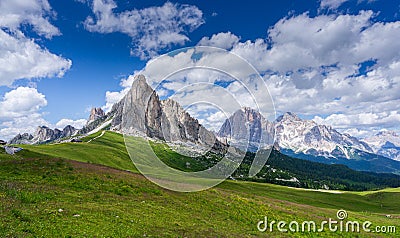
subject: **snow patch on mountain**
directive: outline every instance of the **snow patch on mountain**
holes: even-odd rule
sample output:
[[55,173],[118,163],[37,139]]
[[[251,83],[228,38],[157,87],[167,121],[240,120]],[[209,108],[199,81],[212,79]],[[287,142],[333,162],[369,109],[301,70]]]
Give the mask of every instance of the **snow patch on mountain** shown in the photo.
[[371,137],[363,139],[364,142],[368,143],[376,154],[384,156],[395,160],[400,161],[400,137],[396,132],[390,131],[382,131]]

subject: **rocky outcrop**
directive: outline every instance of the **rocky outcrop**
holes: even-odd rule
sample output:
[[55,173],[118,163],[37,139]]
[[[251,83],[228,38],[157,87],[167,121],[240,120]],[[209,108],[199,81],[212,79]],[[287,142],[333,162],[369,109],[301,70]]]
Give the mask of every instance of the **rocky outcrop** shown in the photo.
[[202,144],[208,145],[212,145],[216,142],[216,138],[214,134],[202,126],[198,121],[198,120],[192,117],[175,101],[171,99],[168,99],[161,102],[162,108],[162,130],[165,141],[185,141],[198,142]]
[[33,135],[26,133],[22,134],[19,134],[9,141],[8,144],[40,144],[47,143],[60,140],[64,138],[73,136],[77,134],[77,130],[73,127],[69,125],[68,124],[62,131],[58,129],[52,129],[48,127],[44,126],[40,126],[38,127]]
[[113,105],[112,109],[111,110],[108,114],[108,117],[112,118],[111,125],[111,126],[114,130],[119,131],[122,123],[122,118],[124,102],[122,99],[121,101]]
[[[263,140],[269,145],[274,144],[275,147],[292,150],[296,153],[301,153],[310,154],[318,156],[333,157],[349,158],[353,157],[354,151],[363,151],[371,153],[372,149],[364,142],[347,134],[338,132],[331,127],[323,125],[319,125],[315,122],[311,120],[303,120],[293,113],[288,112],[277,118],[274,122],[270,122],[264,119],[260,113],[250,108],[244,108],[236,112],[225,122],[218,133],[218,137],[230,137],[236,141],[245,140],[244,142],[256,145],[260,142],[260,138],[264,138]],[[275,133],[275,143],[273,141]]]
[[169,99],[161,101],[156,93],[147,83],[144,75],[137,75],[133,83],[131,89],[123,99],[112,108],[113,118],[111,123],[112,129],[128,134],[141,135],[159,139],[171,142],[185,142],[189,141],[195,143],[207,145],[214,145],[217,147],[223,147],[216,139],[215,135],[202,126],[197,120],[189,115],[176,101]]
[[61,138],[62,134],[62,131],[55,129],[54,130],[49,128],[45,126],[39,126],[34,134],[33,143],[37,144],[42,143],[44,143],[57,140],[57,139]]
[[[176,102],[172,100],[161,101],[155,91],[147,84],[146,79],[143,75],[137,75],[129,91],[120,102],[114,104],[110,112],[105,115],[104,111],[100,108],[93,108],[86,126],[79,130],[72,127],[68,126],[61,131],[57,129],[53,130],[47,127],[39,127],[33,137],[25,138],[26,143],[45,143],[59,140],[63,138],[78,134],[85,135],[96,131],[100,129],[105,128],[122,133],[142,136],[164,140],[170,142],[191,142],[197,144],[207,145],[219,150],[224,149],[225,145],[219,142],[213,133],[202,126],[197,119],[192,117]],[[13,140],[18,143],[25,139],[21,136]]]
[[76,129],[72,126],[71,125],[67,125],[63,130],[61,136],[62,138],[74,136],[77,133],[77,129]]
[[89,124],[100,118],[103,118],[105,115],[104,111],[100,108],[92,108],[90,114],[89,118],[87,122],[87,124]]
[[131,89],[123,99],[123,109],[118,111],[122,115],[115,115],[120,121],[120,125],[114,124],[120,128],[121,132],[129,134],[141,134],[163,139],[162,133],[160,133],[161,129],[161,104],[159,98],[152,88],[148,85],[144,76],[142,75],[137,75],[133,83]]
[[276,135],[277,135],[276,140],[280,147],[292,150],[296,152],[301,152],[315,155],[326,156],[350,158],[351,155],[349,153],[351,149],[356,149],[361,151],[372,152],[371,148],[365,143],[356,138],[344,133],[341,133],[329,126],[319,125],[315,122],[311,120],[303,120],[294,114],[292,113],[286,113],[281,116],[275,121]]
[[368,143],[376,154],[380,155],[396,160],[400,161],[400,135],[393,131],[382,131],[373,136],[363,139],[364,142]]
[[31,144],[32,142],[33,136],[31,134],[26,133],[22,134],[23,135],[19,134],[17,135],[9,141],[8,144]]
[[275,131],[274,124],[268,121],[257,111],[247,107],[245,107],[240,110],[236,111],[230,118],[226,120],[217,134],[220,138],[227,138],[236,142],[236,144],[249,144],[249,150],[256,150],[261,147],[268,147],[273,145],[274,141],[274,135]]

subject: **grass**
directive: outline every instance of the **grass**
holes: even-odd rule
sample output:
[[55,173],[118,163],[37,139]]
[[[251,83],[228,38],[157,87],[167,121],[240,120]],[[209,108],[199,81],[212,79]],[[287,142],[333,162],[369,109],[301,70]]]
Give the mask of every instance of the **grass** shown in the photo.
[[[276,185],[234,181],[227,181],[212,189],[194,193],[178,193],[163,189],[150,182],[140,175],[125,170],[136,171],[124,147],[122,136],[107,131],[104,136],[89,143],[71,143],[51,145],[28,146],[16,156],[10,156],[0,152],[0,237],[164,237],[252,237],[267,236],[290,237],[333,237],[379,237],[385,234],[365,233],[281,233],[277,231],[264,233],[259,232],[256,227],[257,222],[267,216],[271,220],[297,221],[312,220],[320,222],[329,218],[336,218],[337,209],[346,209],[349,214],[349,219],[362,221],[369,220],[375,225],[393,225],[400,228],[400,189],[387,189],[374,192],[345,192],[337,194],[290,188]],[[385,235],[389,237],[400,236],[399,232]],[[385,214],[391,214],[393,218],[387,218]],[[156,145],[161,150],[166,149]],[[99,135],[90,135],[94,138]]]
[[111,132],[108,132],[103,136],[88,143],[89,140],[95,138],[101,134],[101,132],[97,132],[83,139],[83,143],[71,143],[49,144],[37,146],[38,145],[24,145],[20,146],[25,149],[17,155],[26,158],[35,158],[39,157],[56,158],[61,158],[74,160],[82,162],[100,164],[118,169],[136,171],[136,170],[126,150],[123,137],[119,134]]

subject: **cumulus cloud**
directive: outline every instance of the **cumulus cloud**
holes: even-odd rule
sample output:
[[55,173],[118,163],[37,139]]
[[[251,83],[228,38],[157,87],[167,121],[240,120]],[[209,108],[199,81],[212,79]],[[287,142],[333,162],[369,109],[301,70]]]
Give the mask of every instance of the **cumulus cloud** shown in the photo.
[[[400,81],[400,44],[395,36],[400,34],[400,21],[388,22],[374,22],[375,14],[371,11],[362,11],[356,15],[345,14],[341,15],[320,15],[312,18],[306,14],[280,19],[268,32],[268,40],[258,39],[252,41],[240,42],[233,47],[233,52],[249,60],[263,75],[268,85],[279,113],[290,111],[309,116],[318,115],[325,119],[318,122],[329,124],[347,131],[356,128],[363,133],[367,131],[373,131],[378,127],[397,128],[400,121],[393,112],[398,112]],[[375,119],[372,121],[360,121],[363,117]],[[362,69],[365,62],[370,62],[369,67]]]
[[49,125],[49,123],[43,119],[40,110],[47,105],[47,101],[44,95],[38,92],[35,88],[23,87],[19,87],[6,93],[0,102],[0,137],[3,138],[8,139],[19,133],[30,132],[32,133],[38,125]]
[[230,49],[240,41],[239,37],[235,35],[230,32],[224,32],[226,33],[221,32],[223,33],[213,34],[210,39],[209,37],[204,37],[199,41],[198,45],[205,46],[210,46],[217,47],[225,49]]
[[374,112],[369,112],[354,114],[332,114],[325,118],[322,118],[316,115],[313,120],[317,122],[317,123],[331,125],[339,129],[344,129],[348,131],[355,131],[351,128],[361,128],[366,129],[364,128],[376,129],[378,128],[393,129],[397,128],[400,120],[400,113],[397,111],[391,111],[387,112],[380,112],[372,113]]
[[19,117],[31,114],[31,113],[35,113],[41,108],[47,105],[47,101],[44,95],[38,92],[35,88],[23,87],[19,87],[16,89],[8,92],[4,95],[3,99],[0,103],[0,118],[3,119]]
[[38,92],[36,88],[26,87],[19,87],[6,93],[0,101],[0,138],[8,140],[18,134],[27,133],[34,133],[37,127],[43,125],[52,128],[56,128],[63,129],[66,125],[71,125],[77,128],[82,128],[86,123],[85,119],[72,120],[70,119],[62,119],[53,125],[44,119],[43,109],[48,103],[44,94]]
[[398,55],[392,51],[399,47],[399,43],[393,38],[393,34],[398,34],[400,30],[399,26],[400,22],[378,23],[373,24],[371,20],[374,16],[373,11],[362,11],[357,15],[320,15],[315,17],[311,17],[306,13],[289,18],[284,18],[280,20],[272,27],[268,31],[268,40],[258,39],[237,44],[232,51],[246,58],[256,67],[261,71],[270,70],[285,73],[289,71],[327,66],[335,66],[339,67],[352,66],[371,59],[377,59],[382,61],[386,61]]
[[55,12],[53,12],[50,5],[47,0],[2,0],[0,3],[0,26],[9,28],[14,31],[19,29],[21,24],[28,24],[32,26],[34,31],[40,35],[50,38],[57,35],[61,34],[58,28],[53,25],[49,22],[48,17],[52,17],[55,16]]
[[75,120],[69,119],[61,119],[56,123],[55,127],[59,129],[62,129],[69,125],[70,125],[78,129],[79,129],[86,125],[87,121],[86,119],[79,119]]
[[325,8],[332,9],[336,9],[344,3],[350,0],[321,0],[320,3],[320,8],[324,9]]
[[42,125],[47,126],[51,126],[42,116],[40,113],[35,113],[33,114],[27,115],[13,119],[14,120],[5,121],[0,123],[0,138],[4,140],[8,140],[12,138],[18,134],[26,133],[30,133],[33,134],[37,127],[38,126]]
[[[269,29],[266,39],[258,39],[242,42],[231,33],[221,33],[201,39],[199,45],[215,45],[231,47],[230,51],[246,59],[260,71],[274,100],[278,114],[289,111],[310,117],[321,123],[331,125],[341,130],[361,136],[387,128],[398,129],[400,120],[398,106],[400,102],[400,54],[400,42],[397,38],[400,33],[400,21],[380,22],[375,20],[375,13],[371,11],[361,11],[357,14],[334,14],[311,17],[306,13],[281,19]],[[223,54],[203,57],[194,61],[191,57],[193,51],[189,50],[158,59],[155,65],[150,60],[143,71],[148,77],[149,83],[154,87],[165,73],[187,67],[205,65],[213,65],[228,72],[240,68],[235,62],[226,60]],[[177,80],[162,85],[169,90],[176,91],[188,84],[199,82],[215,82],[219,78],[209,72],[193,71],[180,77],[186,81]],[[176,94],[175,98],[184,105],[202,97],[212,99],[216,89],[206,89],[190,94]],[[226,85],[226,90],[233,92],[245,104],[251,103],[244,89],[238,84],[234,82]],[[232,74],[249,83],[249,72],[242,71]],[[252,92],[258,98],[268,96],[264,90],[258,90],[255,83]],[[218,102],[226,105],[231,101],[220,97]],[[202,119],[212,119],[212,113]],[[267,99],[265,107],[271,107]]]
[[72,64],[71,60],[66,59],[52,53],[38,45],[33,39],[29,39],[21,30],[21,26],[28,25],[32,26],[33,30],[39,35],[50,39],[54,36],[61,35],[60,31],[53,25],[49,22],[48,18],[55,15],[50,6],[47,0],[5,0],[0,2],[0,86],[10,86],[15,80],[22,79],[27,79],[49,77],[57,76],[62,77],[67,70],[69,70]]
[[204,23],[202,11],[195,6],[183,4],[174,4],[170,2],[166,2],[163,6],[151,7],[138,10],[136,9],[119,13],[114,12],[118,5],[112,0],[93,0],[91,7],[95,17],[89,16],[84,23],[87,30],[92,32],[107,33],[120,32],[126,34],[132,38],[133,47],[131,53],[145,59],[151,57],[156,56],[159,50],[166,49],[173,45],[181,45],[190,40],[186,33],[194,30]]
[[49,77],[62,77],[67,70],[69,70],[72,64],[71,60],[69,60],[49,52],[48,50],[42,48],[31,39],[29,39],[20,32],[12,33],[6,33],[4,30],[0,29],[0,85],[10,86],[16,79],[27,79]]

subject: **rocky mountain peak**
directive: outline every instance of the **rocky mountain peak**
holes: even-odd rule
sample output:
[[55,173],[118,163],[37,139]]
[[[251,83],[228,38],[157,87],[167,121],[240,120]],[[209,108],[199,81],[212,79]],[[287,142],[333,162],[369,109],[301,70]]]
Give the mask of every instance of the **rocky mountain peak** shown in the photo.
[[67,125],[62,131],[58,129],[52,129],[46,126],[38,126],[33,136],[32,134],[25,133],[21,135],[20,133],[8,142],[10,144],[38,144],[51,142],[59,140],[63,138],[72,136],[77,134],[77,129],[69,125]]
[[207,145],[213,145],[218,144],[214,134],[199,124],[198,120],[190,116],[176,101],[169,99],[161,101],[156,93],[151,86],[147,84],[146,79],[143,75],[136,75],[130,90],[120,103],[116,104],[115,113],[112,122],[112,127],[123,133],[161,139],[170,142],[192,142]]
[[217,134],[220,139],[224,138],[233,140],[237,145],[237,146],[242,144],[244,145],[249,144],[249,150],[255,150],[258,148],[267,146],[273,144],[274,136],[275,131],[273,125],[264,118],[261,113],[253,109],[248,107],[244,107],[232,114],[230,118],[226,120],[220,129]]
[[69,137],[75,135],[77,131],[77,129],[70,125],[67,125],[62,131],[62,136],[60,137]]
[[33,139],[34,143],[40,143],[49,141],[53,141],[61,137],[62,135],[62,131],[55,129],[53,130],[46,126],[39,126],[36,130],[35,134]]
[[301,121],[303,120],[299,118],[295,113],[289,112],[285,112],[285,113],[277,118],[276,121],[280,122],[283,121]]
[[363,140],[371,146],[374,152],[374,153],[390,158],[400,161],[400,137],[396,132],[392,131],[382,131],[371,137],[363,139]]
[[31,144],[31,139],[32,141],[33,137],[32,135],[28,133],[23,133],[25,134],[19,134],[17,135],[8,142],[8,144]]
[[104,111],[100,108],[98,108],[94,107],[93,109],[92,107],[90,114],[87,124],[89,124],[94,121],[105,116],[105,115]]
[[338,132],[329,126],[319,125],[315,122],[311,120],[302,120],[296,114],[289,112],[284,113],[273,122],[270,122],[262,117],[262,115],[256,111],[249,108],[244,108],[234,113],[223,125],[218,133],[218,137],[231,137],[237,141],[245,139],[248,134],[250,143],[258,143],[262,137],[266,141],[272,145],[275,138],[275,147],[279,146],[281,148],[288,149],[298,153],[302,153],[325,156],[330,156],[334,153],[339,156],[348,158],[352,155],[349,155],[351,149],[357,149],[362,151],[371,152],[371,148],[365,143],[354,137]]
[[[261,121],[263,117],[262,116],[259,112],[249,107],[245,107],[240,110],[244,113],[246,120],[250,122],[257,121]],[[238,110],[237,112],[239,112]]]

